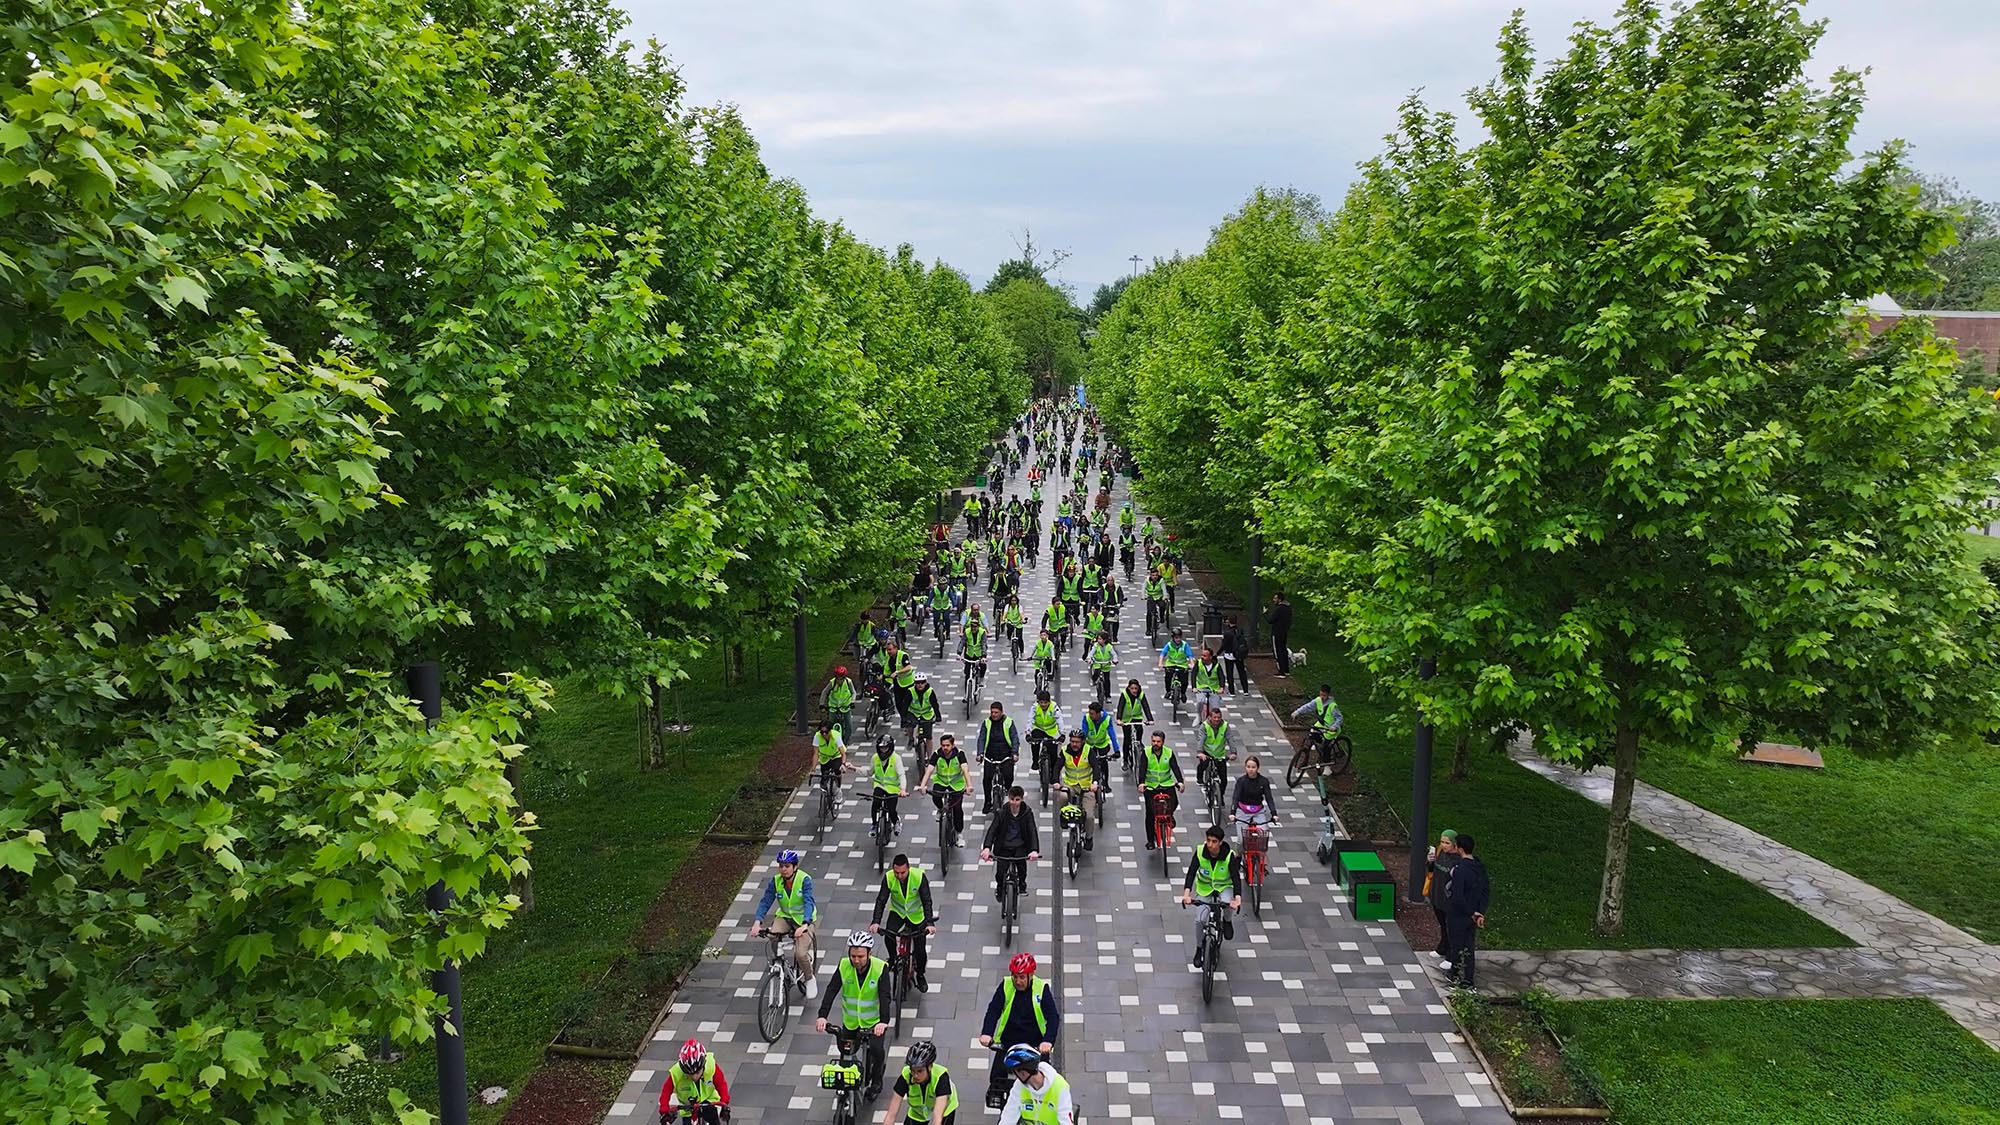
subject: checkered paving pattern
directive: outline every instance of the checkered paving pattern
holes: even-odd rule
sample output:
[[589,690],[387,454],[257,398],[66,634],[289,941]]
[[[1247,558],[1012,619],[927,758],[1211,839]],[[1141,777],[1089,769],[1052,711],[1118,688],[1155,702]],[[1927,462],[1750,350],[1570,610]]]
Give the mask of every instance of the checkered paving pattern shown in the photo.
[[[1392,923],[1354,920],[1330,871],[1311,857],[1321,811],[1307,790],[1288,795],[1281,778],[1291,750],[1274,712],[1255,692],[1227,697],[1223,707],[1245,754],[1261,754],[1280,794],[1262,917],[1239,916],[1210,1004],[1190,963],[1195,912],[1178,907],[1178,893],[1203,814],[1193,775],[1198,740],[1191,715],[1170,722],[1154,647],[1145,643],[1143,593],[1128,587],[1115,684],[1139,677],[1188,777],[1169,875],[1146,849],[1138,780],[1115,764],[1103,824],[1073,883],[1055,869],[1061,834],[1023,757],[1017,776],[1037,811],[1045,858],[1031,867],[1016,940],[1003,947],[991,867],[976,858],[986,819],[979,812],[977,764],[967,805],[966,848],[940,871],[935,813],[927,796],[904,798],[899,848],[932,878],[940,929],[930,943],[929,992],[910,997],[889,1056],[892,1077],[910,1040],[929,1037],[961,1086],[960,1122],[997,1118],[981,1103],[991,1055],[977,1045],[980,1019],[1013,951],[1032,951],[1061,989],[1064,1026],[1058,1066],[1073,1084],[1085,1119],[1150,1125],[1207,1125],[1219,1119],[1303,1125],[1363,1120],[1498,1125],[1511,1120],[1455,1028],[1432,981]],[[655,1119],[659,1089],[684,1037],[702,1037],[728,1071],[736,1123],[829,1121],[831,1103],[818,1087],[819,1066],[832,1055],[832,1038],[812,1030],[817,1005],[796,1001],[784,1036],[767,1046],[756,1025],[757,992],[769,948],[747,930],[773,862],[768,857],[753,870],[712,942],[712,955],[693,971],[605,1120],[612,1125]],[[822,989],[847,931],[867,925],[880,878],[867,826],[866,771],[852,771],[839,818],[822,839],[813,790],[802,786],[781,818],[771,849],[798,847],[816,884]],[[1015,675],[996,635],[995,658],[972,721],[961,721],[957,657],[938,658],[932,637],[910,637],[915,664],[933,675],[944,715],[937,732],[956,734],[969,756],[984,703],[998,699],[1025,735],[1034,689],[1026,658]],[[1074,650],[1062,660],[1058,699],[1072,728],[1092,688]],[[1031,629],[1055,592],[1047,550],[1023,577],[1022,605]],[[1183,575],[1174,616],[1196,642],[1204,598]],[[1043,519],[1053,521],[1058,475],[1044,492]],[[879,1121],[887,1091],[863,1120]],[[1026,481],[1016,478],[1007,493],[1026,495]],[[921,772],[905,761],[912,788]]]

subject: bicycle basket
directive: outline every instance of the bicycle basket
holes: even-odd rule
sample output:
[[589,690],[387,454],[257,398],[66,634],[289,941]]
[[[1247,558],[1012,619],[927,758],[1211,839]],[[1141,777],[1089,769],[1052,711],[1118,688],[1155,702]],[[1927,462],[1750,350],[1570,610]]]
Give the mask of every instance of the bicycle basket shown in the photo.
[[1268,832],[1260,826],[1252,826],[1247,828],[1243,835],[1244,844],[1246,852],[1263,853],[1267,851],[1269,840]]
[[1074,804],[1065,804],[1060,811],[1061,820],[1065,826],[1073,825],[1081,822],[1084,817],[1084,811],[1080,805]]
[[850,1090],[858,1088],[861,1082],[861,1069],[859,1065],[830,1061],[823,1065],[820,1080],[820,1088],[830,1090]]

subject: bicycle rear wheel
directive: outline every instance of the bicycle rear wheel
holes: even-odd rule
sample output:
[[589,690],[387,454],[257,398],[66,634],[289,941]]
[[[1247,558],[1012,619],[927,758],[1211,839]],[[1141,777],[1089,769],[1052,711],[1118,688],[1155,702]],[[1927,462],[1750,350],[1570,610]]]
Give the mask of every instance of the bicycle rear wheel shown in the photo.
[[1324,770],[1329,774],[1338,774],[1346,771],[1351,763],[1353,751],[1351,741],[1343,735],[1334,738],[1327,748]]
[[789,1014],[787,984],[782,968],[775,963],[768,967],[761,983],[758,1016],[759,1032],[766,1043],[775,1043],[783,1035]]
[[1313,745],[1310,741],[1306,745],[1297,750],[1286,771],[1286,780],[1288,788],[1297,788],[1304,780],[1316,757]]
[[1018,905],[1018,887],[1009,879],[1003,891],[1002,911],[1003,929],[1003,944],[1011,945],[1014,939],[1015,928]]

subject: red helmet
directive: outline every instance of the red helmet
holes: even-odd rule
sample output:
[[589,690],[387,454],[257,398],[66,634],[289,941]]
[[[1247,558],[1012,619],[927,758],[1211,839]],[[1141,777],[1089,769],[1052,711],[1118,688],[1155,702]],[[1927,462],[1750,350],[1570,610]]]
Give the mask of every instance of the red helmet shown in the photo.
[[1037,966],[1036,958],[1031,954],[1025,952],[1015,955],[1011,960],[1009,966],[1010,973],[1033,973]]
[[679,1054],[679,1062],[682,1069],[687,1072],[692,1073],[700,1069],[708,1056],[704,1047],[697,1039],[689,1038],[684,1043]]
[[834,674],[838,676],[844,676],[848,674],[847,668],[843,665],[837,665],[834,670]]

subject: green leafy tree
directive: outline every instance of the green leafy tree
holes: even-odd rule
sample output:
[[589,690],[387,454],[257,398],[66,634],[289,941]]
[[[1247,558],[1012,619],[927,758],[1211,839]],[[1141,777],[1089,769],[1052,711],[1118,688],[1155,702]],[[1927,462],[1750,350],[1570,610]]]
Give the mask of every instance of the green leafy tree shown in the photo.
[[1038,395],[1056,394],[1075,384],[1083,374],[1084,353],[1077,310],[1062,293],[1040,282],[1020,277],[987,294],[985,300],[1009,340],[1018,368],[1026,375]]
[[1969,195],[1954,181],[1944,177],[1912,176],[1922,206],[1950,215],[1954,238],[1930,257],[1929,264],[1938,276],[1930,284],[1902,289],[1891,294],[1905,307],[1915,309],[2000,310],[2000,205]]
[[[1306,574],[1386,688],[1447,727],[1526,719],[1543,754],[1613,767],[1614,784],[1597,928],[1621,931],[1631,794],[1643,746],[1730,752],[1740,738],[1773,729],[1879,751],[1921,746],[1989,722],[1995,695],[1990,644],[1976,620],[1993,592],[1965,563],[1959,540],[1996,472],[1994,409],[1958,388],[1950,353],[1913,324],[1862,348],[1849,312],[1866,295],[1915,284],[1948,232],[1943,218],[1918,206],[1894,146],[1850,164],[1848,142],[1863,101],[1858,75],[1842,70],[1821,90],[1804,73],[1821,29],[1788,0],[1699,0],[1664,17],[1652,2],[1627,0],[1615,27],[1579,26],[1569,51],[1537,76],[1520,18],[1502,36],[1500,77],[1471,100],[1489,139],[1461,150],[1450,119],[1411,101],[1387,154],[1369,164],[1333,232],[1329,280],[1292,326],[1297,375],[1272,385],[1275,419],[1266,449],[1282,468],[1260,511],[1287,567]],[[1438,679],[1418,678],[1423,657],[1438,659]]]
[[1099,285],[1086,312],[1088,318],[1094,326],[1115,304],[1133,279],[1129,275],[1112,282]]

